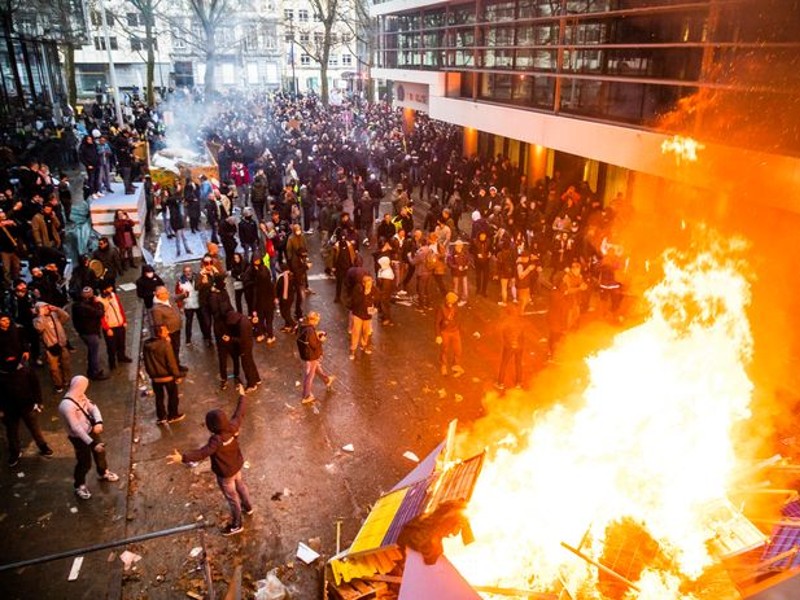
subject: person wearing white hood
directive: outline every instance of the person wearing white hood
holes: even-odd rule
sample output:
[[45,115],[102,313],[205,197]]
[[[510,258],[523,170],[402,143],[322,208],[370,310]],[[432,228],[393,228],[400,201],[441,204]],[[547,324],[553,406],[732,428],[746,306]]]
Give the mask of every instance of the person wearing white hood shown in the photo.
[[82,375],[76,375],[71,381],[69,389],[59,405],[59,413],[65,426],[69,440],[74,448],[77,462],[74,471],[74,489],[78,498],[85,500],[91,498],[91,493],[86,484],[86,476],[91,468],[93,458],[98,476],[101,481],[115,482],[119,480],[119,476],[108,469],[105,445],[100,436],[103,431],[103,422],[100,410],[86,395],[89,384],[88,378]]
[[383,256],[378,259],[379,268],[377,275],[378,305],[378,310],[382,325],[389,325],[393,324],[391,317],[391,299],[393,295],[395,286],[395,274],[391,267],[391,260],[389,256]]

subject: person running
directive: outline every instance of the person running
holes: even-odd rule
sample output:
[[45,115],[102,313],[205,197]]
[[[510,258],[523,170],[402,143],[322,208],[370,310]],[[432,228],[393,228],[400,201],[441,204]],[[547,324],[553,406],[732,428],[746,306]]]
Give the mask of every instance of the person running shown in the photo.
[[312,387],[315,376],[318,372],[326,385],[327,390],[331,389],[336,376],[325,372],[322,367],[323,349],[323,343],[326,339],[326,332],[315,329],[320,324],[320,316],[318,312],[312,310],[307,317],[304,323],[299,326],[297,337],[297,344],[300,357],[304,365],[304,373],[302,395],[302,404],[314,403],[315,398],[312,392]]

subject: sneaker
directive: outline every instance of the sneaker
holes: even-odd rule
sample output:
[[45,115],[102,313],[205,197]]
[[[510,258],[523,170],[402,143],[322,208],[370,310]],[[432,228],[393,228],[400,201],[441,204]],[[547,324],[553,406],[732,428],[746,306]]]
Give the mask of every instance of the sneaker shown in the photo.
[[272,336],[271,336],[266,339],[266,343],[269,345],[270,345],[276,342],[276,337]]
[[464,374],[465,370],[459,365],[455,365],[452,367],[453,377],[457,378]]
[[186,417],[185,413],[181,413],[175,416],[171,417],[170,416],[167,420],[168,423],[176,423],[181,421],[185,419]]
[[83,500],[87,500],[91,498],[91,493],[88,488],[84,483],[75,489],[75,493],[77,497]]
[[64,392],[66,387],[60,386],[54,388],[54,391],[59,394]]
[[165,419],[158,419],[156,422],[157,426],[165,425],[169,422],[168,421],[165,417]]
[[39,367],[44,366],[44,362],[42,358],[38,358],[34,361],[35,363],[35,365]]
[[497,302],[498,306],[504,307],[507,306],[507,303],[502,301]]
[[8,466],[10,467],[14,467],[18,465],[19,463],[20,457],[21,455],[22,454],[18,453],[14,456],[9,456],[8,461]]
[[495,388],[502,391],[503,390],[505,390],[505,386],[503,383],[497,382],[494,385]]
[[243,531],[243,526],[241,525],[228,524],[227,526],[222,529],[222,536],[228,536],[235,535]]
[[313,394],[309,394],[309,395],[303,398],[302,397],[301,403],[305,405],[312,404],[316,400],[314,395]]
[[243,513],[248,516],[252,516],[253,515],[255,511],[253,507],[252,507],[245,509],[244,507],[243,509]]
[[256,390],[258,386],[256,385],[252,385],[245,388],[245,393],[249,393],[254,391]]
[[228,385],[227,379],[222,381],[220,381],[219,386],[219,390],[222,391],[227,389]]
[[462,300],[457,303],[457,305],[460,307],[466,306],[467,302],[466,300]]
[[329,390],[333,388],[332,387],[334,383],[337,378],[335,375],[330,375],[326,384],[326,388]]
[[365,354],[370,355],[372,354],[372,349],[370,348],[364,348],[363,351]]
[[264,335],[260,335],[256,337],[256,342],[260,342],[259,343],[265,340],[266,338],[266,336]]
[[39,453],[41,456],[46,457],[52,457],[54,453],[54,451],[48,446],[50,445],[44,445],[44,446],[40,448]]
[[354,359],[355,361],[355,353],[353,352],[352,351],[349,355],[349,360],[353,361]]
[[99,476],[99,479],[103,481],[115,482],[119,480],[119,476],[115,473],[111,472],[110,470],[106,470],[103,474]]

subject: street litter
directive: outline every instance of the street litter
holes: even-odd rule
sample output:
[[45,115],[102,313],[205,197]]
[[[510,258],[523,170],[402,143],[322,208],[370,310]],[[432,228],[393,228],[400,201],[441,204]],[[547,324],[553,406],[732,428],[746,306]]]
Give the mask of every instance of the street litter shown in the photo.
[[354,452],[354,448],[353,444],[348,444],[344,446],[341,449],[347,452]]
[[119,559],[123,562],[125,571],[129,570],[133,564],[141,560],[141,556],[132,552],[125,550],[120,554]]
[[68,577],[68,581],[74,581],[78,578],[82,565],[84,559],[83,555],[75,558],[72,564]]
[[473,337],[477,339],[479,339],[481,338],[481,334],[477,331],[476,330],[473,334]]
[[285,586],[276,575],[276,569],[272,569],[267,575],[266,579],[257,581],[256,584],[257,590],[255,596],[255,600],[285,600],[287,597],[287,590]]
[[403,453],[403,457],[413,462],[414,462],[418,463],[420,459],[418,457],[416,454],[410,451],[407,451]]
[[463,401],[463,396],[461,395],[456,393],[454,396],[455,402],[459,402]]
[[439,398],[443,398],[442,399],[446,397],[446,391],[443,387],[438,390],[438,394]]
[[194,548],[193,547],[188,555],[192,558],[197,558],[202,552],[202,547],[195,547]]
[[18,478],[23,478],[25,477],[25,473],[23,472],[18,472],[17,475]]
[[311,564],[320,557],[320,554],[307,545],[302,542],[299,542],[296,557],[302,561],[306,564]]
[[300,381],[295,381],[295,387],[300,387],[301,383]]
[[75,506],[71,507],[70,506],[70,511],[73,515],[74,514],[78,513],[78,511],[77,507],[73,507]]

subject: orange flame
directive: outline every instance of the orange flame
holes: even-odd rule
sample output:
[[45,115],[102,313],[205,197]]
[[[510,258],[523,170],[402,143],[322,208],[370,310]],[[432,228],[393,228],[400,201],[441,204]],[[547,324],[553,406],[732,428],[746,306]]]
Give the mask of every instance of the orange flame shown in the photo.
[[717,242],[690,260],[673,250],[664,254],[663,279],[645,294],[651,308],[649,319],[617,336],[610,347],[586,359],[591,379],[583,394],[584,404],[576,412],[559,405],[535,416],[530,430],[491,449],[467,511],[477,542],[467,547],[448,539],[445,553],[473,585],[488,585],[539,591],[555,591],[560,580],[570,589],[581,590],[580,598],[599,598],[596,570],[559,546],[564,541],[597,561],[602,556],[607,527],[626,518],[638,524],[657,542],[670,567],[660,571],[646,567],[636,583],[640,599],[694,598],[679,591],[680,582],[697,578],[714,560],[707,547],[713,535],[714,507],[725,501],[737,464],[731,429],[748,416],[752,386],[745,369],[751,358],[752,338],[745,311],[750,299],[750,286],[742,273],[744,265],[731,257],[744,246],[741,241]]
[[675,135],[670,138],[666,139],[662,142],[661,149],[663,154],[674,153],[676,157],[676,161],[678,165],[684,160],[691,162],[696,162],[698,158],[697,152],[705,148],[705,145],[697,141],[692,138],[678,135]]

